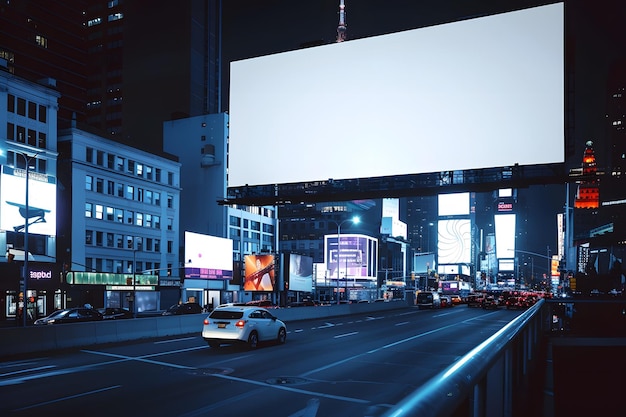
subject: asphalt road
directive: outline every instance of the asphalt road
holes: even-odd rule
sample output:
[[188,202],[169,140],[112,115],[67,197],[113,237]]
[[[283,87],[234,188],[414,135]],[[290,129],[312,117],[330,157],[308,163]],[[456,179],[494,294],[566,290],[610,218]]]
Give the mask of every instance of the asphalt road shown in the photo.
[[419,310],[411,308],[364,315],[288,323],[287,343],[283,345],[266,344],[253,352],[239,346],[223,346],[218,349],[209,348],[199,334],[176,338],[144,341],[54,353],[47,356],[0,362],[0,416],[168,416],[189,417],[196,416],[313,417],[378,416],[426,381],[494,333],[521,312],[504,310],[486,311],[462,305],[440,310]]

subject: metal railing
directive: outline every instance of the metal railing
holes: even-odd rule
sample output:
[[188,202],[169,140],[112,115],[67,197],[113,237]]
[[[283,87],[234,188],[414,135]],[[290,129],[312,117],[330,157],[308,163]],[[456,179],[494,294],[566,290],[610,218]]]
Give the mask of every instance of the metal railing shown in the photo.
[[432,378],[385,413],[383,417],[407,417],[490,416],[510,417],[519,414],[521,409],[528,406],[528,386],[538,361],[537,355],[546,327],[550,322],[544,300],[539,300],[537,303],[483,342],[453,364]]

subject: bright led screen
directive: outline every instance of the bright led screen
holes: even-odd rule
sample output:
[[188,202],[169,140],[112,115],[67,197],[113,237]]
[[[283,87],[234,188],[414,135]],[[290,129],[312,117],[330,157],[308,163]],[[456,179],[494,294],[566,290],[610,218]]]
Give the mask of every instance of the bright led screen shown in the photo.
[[445,264],[450,264],[469,263],[471,258],[471,228],[469,219],[458,219],[454,220],[440,220],[438,223],[438,240],[437,244],[438,252],[438,263],[440,267]]
[[288,279],[289,290],[297,291],[312,292],[313,261],[314,258],[297,254],[289,254],[288,257],[289,272]]
[[212,279],[232,279],[233,275],[233,244],[231,239],[222,238],[218,237],[185,231],[185,278]]
[[246,255],[244,258],[245,267],[244,290],[247,291],[274,291],[276,284],[275,280],[276,272],[274,255]]
[[470,193],[454,193],[450,194],[438,194],[438,216],[459,215],[469,215],[470,209]]
[[494,215],[495,229],[495,239],[496,255],[497,259],[511,259],[515,257],[515,238],[516,216],[515,214],[502,214],[500,215]]
[[[29,233],[51,236],[56,236],[56,184],[48,182],[47,176],[31,172],[29,176],[28,228]],[[19,175],[10,175],[3,172],[0,178],[0,229],[23,233],[27,216],[26,209],[25,176]],[[20,174],[22,170],[14,170],[14,174]]]
[[456,22],[231,62],[230,71],[229,126],[229,186],[270,184],[401,175],[419,173],[564,162],[564,4],[559,3]]

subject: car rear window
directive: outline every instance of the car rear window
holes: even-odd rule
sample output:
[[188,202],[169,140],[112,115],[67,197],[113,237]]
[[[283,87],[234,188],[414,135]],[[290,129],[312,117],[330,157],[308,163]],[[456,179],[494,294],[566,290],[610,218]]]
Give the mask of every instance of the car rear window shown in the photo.
[[239,319],[243,317],[243,312],[241,311],[218,310],[217,310],[214,310],[210,315],[209,317],[213,319]]

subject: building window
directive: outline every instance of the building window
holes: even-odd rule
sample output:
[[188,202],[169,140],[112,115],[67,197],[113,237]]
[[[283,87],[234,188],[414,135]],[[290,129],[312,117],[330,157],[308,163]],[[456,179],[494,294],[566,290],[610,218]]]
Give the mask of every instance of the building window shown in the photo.
[[97,151],[97,155],[96,164],[99,166],[104,166],[104,152],[99,150]]
[[149,190],[146,190],[145,193],[145,203],[148,204],[152,204],[153,202],[153,192]]
[[168,194],[167,199],[167,207],[169,208],[173,208],[173,204],[174,196],[170,194]]
[[133,237],[128,235],[126,237],[126,241],[127,249],[133,249]]
[[117,187],[117,196],[123,198],[124,196],[124,185],[122,184],[117,184],[116,189]]
[[93,231],[91,230],[86,230],[85,237],[85,244],[88,245],[92,245],[93,237]]
[[45,123],[47,122],[47,110],[46,106],[40,105],[39,106],[39,116],[38,114],[39,120],[40,122]]
[[170,254],[173,252],[173,241],[169,240],[167,242],[167,253]]
[[99,193],[103,193],[104,180],[101,178],[97,178],[96,181],[96,192]]
[[157,168],[155,170],[155,181],[160,183],[161,181],[161,169]]
[[117,12],[119,13],[114,13],[109,15],[108,17],[108,21],[110,22],[122,19],[123,17],[123,13],[121,13]]
[[168,172],[168,185],[173,185],[173,179],[174,177],[172,172]]
[[28,132],[27,143],[32,146],[36,146],[37,142],[36,143],[36,138],[37,136],[35,131],[31,129],[28,129],[27,132]]
[[160,252],[160,239],[155,239],[154,242],[154,251],[156,252]]
[[153,179],[153,170],[151,166],[147,166],[145,167],[146,175],[146,179],[151,180]]
[[134,196],[134,187],[129,185],[129,186],[126,187],[126,198],[132,200]]
[[48,148],[47,147],[47,137],[46,133],[40,132],[38,134],[38,142],[37,147],[44,149]]
[[95,218],[101,220],[103,219],[103,215],[104,207],[101,205],[96,205],[95,208]]
[[18,98],[17,101],[17,114],[22,116],[26,116],[26,100],[22,98]]
[[125,210],[126,224],[131,224],[131,226],[134,222],[134,212],[130,210]]
[[115,185],[114,181],[108,180],[107,183],[107,194],[110,195],[115,195]]
[[29,101],[28,104],[28,118],[35,120],[37,119],[37,104]]
[[116,247],[122,249],[124,246],[124,240],[123,235],[119,234],[116,234],[115,236],[116,243]]
[[93,191],[93,177],[88,175],[85,178],[85,189],[89,191]]
[[154,205],[159,206],[160,206],[160,195],[162,195],[158,192],[157,191],[154,195]]
[[103,232],[101,231],[97,231],[96,234],[96,246],[103,246]]
[[92,19],[87,22],[88,27],[94,26],[102,23],[102,19],[99,17]]
[[136,166],[136,175],[140,177],[144,177],[143,176],[144,167],[143,164],[137,163]]
[[156,229],[160,229],[160,217],[158,216],[153,216],[154,224],[154,228]]
[[15,141],[15,125],[12,123],[7,123],[7,140]]
[[124,220],[123,214],[123,210],[118,208],[116,208],[115,211],[115,221],[121,223],[123,223],[123,218]]
[[139,226],[143,226],[143,213],[136,213],[136,216],[135,225]]
[[152,226],[152,215],[150,214],[146,214],[145,219],[145,226],[149,228],[153,227]]
[[115,155],[111,154],[107,154],[107,168],[112,169],[114,169],[115,165]]
[[134,174],[135,166],[135,161],[132,160],[128,160],[128,166],[127,168],[129,173]]
[[86,153],[86,162],[91,163],[93,163],[93,157],[94,149],[90,147],[88,147],[85,149]]
[[173,230],[173,220],[172,218],[168,218],[167,221],[167,230]]
[[7,110],[12,113],[16,112],[15,111],[15,96],[11,94],[8,94],[7,97]]
[[121,171],[125,170],[124,169],[125,163],[125,158],[119,157],[120,156],[116,157],[116,170]]
[[92,217],[92,213],[93,207],[92,203],[85,203],[85,216],[86,218],[90,218]]
[[112,207],[106,207],[106,220],[109,221],[114,221],[114,208]]

